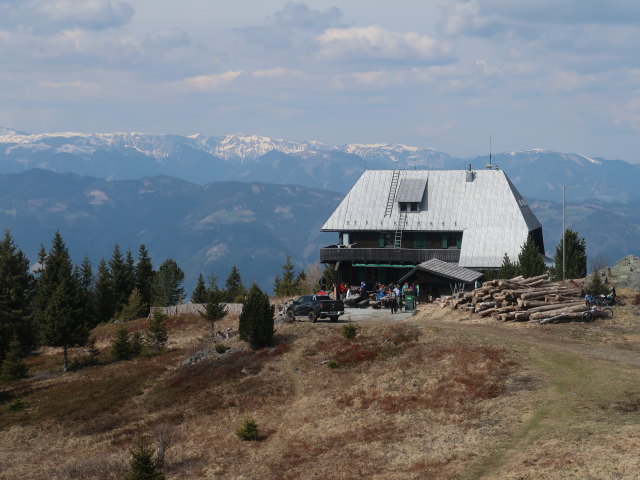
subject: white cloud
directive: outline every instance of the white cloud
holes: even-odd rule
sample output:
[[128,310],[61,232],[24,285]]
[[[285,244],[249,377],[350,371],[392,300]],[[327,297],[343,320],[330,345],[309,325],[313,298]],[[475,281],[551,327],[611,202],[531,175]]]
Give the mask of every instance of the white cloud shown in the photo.
[[375,25],[364,27],[336,28],[329,29],[316,38],[320,49],[319,53],[322,58],[333,60],[349,60],[358,62],[375,60],[403,63],[429,64],[444,63],[453,59],[451,47],[432,38],[412,32],[404,33],[397,33]]
[[197,90],[202,91],[215,90],[221,87],[229,84],[244,73],[243,71],[240,70],[236,71],[229,71],[217,74],[203,75],[195,76],[184,79],[179,83],[183,86],[191,90]]

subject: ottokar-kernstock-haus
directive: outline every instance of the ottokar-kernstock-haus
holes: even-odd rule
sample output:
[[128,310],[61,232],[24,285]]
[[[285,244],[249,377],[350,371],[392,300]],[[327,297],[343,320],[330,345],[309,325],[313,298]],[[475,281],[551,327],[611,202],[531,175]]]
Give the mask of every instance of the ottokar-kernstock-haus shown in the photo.
[[444,293],[454,285],[472,284],[486,270],[494,270],[501,267],[505,253],[512,259],[517,258],[528,235],[532,236],[541,254],[544,254],[542,226],[504,171],[493,169],[475,171],[465,170],[366,170],[323,226],[322,232],[338,232],[339,238],[336,245],[320,248],[320,259],[322,263],[333,265],[338,275],[338,280],[351,284],[381,282],[385,284],[408,280],[426,285],[432,294]]

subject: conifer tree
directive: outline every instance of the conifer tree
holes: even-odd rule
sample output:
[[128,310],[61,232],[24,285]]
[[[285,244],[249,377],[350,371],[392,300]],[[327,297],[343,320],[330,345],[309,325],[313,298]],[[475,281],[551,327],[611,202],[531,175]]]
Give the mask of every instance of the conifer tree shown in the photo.
[[9,344],[9,348],[1,365],[0,366],[0,382],[3,382],[17,380],[26,377],[28,368],[22,360],[22,349],[17,336],[14,336],[12,340]]
[[95,282],[90,259],[85,255],[81,264],[77,271],[77,278],[80,298],[79,301],[82,306],[86,322],[89,328],[95,327],[99,322],[97,312],[95,293]]
[[290,255],[287,255],[285,263],[282,267],[282,277],[278,276],[275,278],[274,292],[276,296],[291,296],[298,293],[298,285],[296,279],[294,267]]
[[224,301],[225,293],[217,289],[211,289],[206,292],[207,299],[204,305],[205,311],[201,315],[210,322],[212,334],[214,333],[214,327],[216,321],[223,318],[226,314],[226,304]]
[[200,273],[197,278],[196,285],[192,293],[191,298],[191,303],[201,304],[206,303],[207,299],[207,288],[202,273]]
[[105,260],[101,259],[98,266],[95,287],[95,299],[97,314],[97,319],[99,323],[104,323],[109,321],[113,318],[115,311],[113,289],[113,284],[110,271]]
[[539,250],[532,237],[529,235],[525,243],[522,248],[518,258],[518,274],[526,278],[541,275],[546,272],[546,267],[540,254]]
[[180,303],[184,300],[184,289],[180,286],[184,280],[184,273],[180,268],[175,260],[171,259],[167,259],[162,263],[154,277],[153,286],[153,302],[154,306],[165,306],[176,305]]
[[10,341],[14,336],[25,351],[31,350],[36,344],[36,334],[33,319],[32,303],[35,291],[35,281],[29,270],[29,261],[16,246],[9,232],[7,230],[4,237],[0,243],[0,360],[9,349]]
[[587,273],[586,239],[579,237],[577,232],[567,229],[564,237],[557,246],[554,258],[555,264],[553,271],[553,276],[555,280],[563,280],[563,247],[564,239],[566,237],[565,260],[565,278],[572,279],[586,277]]
[[141,333],[138,329],[131,335],[130,342],[130,351],[132,357],[137,357],[142,354],[143,346],[143,338]]
[[59,232],[55,233],[51,248],[44,261],[44,266],[38,279],[35,303],[35,316],[41,340],[44,345],[63,348],[64,360],[64,371],[68,371],[68,348],[81,345],[87,340],[89,332],[79,299],[77,279],[73,274],[73,266],[67,249]]
[[142,296],[143,300],[147,307],[151,306],[153,279],[155,273],[151,259],[147,250],[144,244],[141,244],[138,253],[138,260],[135,269],[135,283]]
[[502,279],[510,279],[517,276],[518,267],[518,263],[513,263],[507,253],[505,253],[503,259],[503,263],[498,271],[497,278]]
[[237,302],[242,301],[246,293],[246,289],[242,282],[240,274],[236,266],[232,266],[232,268],[228,277],[225,284],[226,298],[225,298],[227,302]]
[[146,316],[148,308],[143,301],[140,291],[136,288],[134,288],[129,297],[127,302],[122,309],[117,318],[122,321],[129,321]]
[[109,264],[111,276],[114,306],[115,314],[119,313],[122,308],[126,303],[131,292],[132,284],[132,279],[129,271],[129,267],[122,256],[119,245],[115,244]]
[[130,452],[132,457],[128,474],[126,475],[125,480],[164,480],[164,476],[160,470],[154,458],[154,449],[148,436],[139,433],[136,439],[134,446]]
[[275,308],[269,301],[268,296],[262,292],[255,282],[251,288],[247,298],[243,305],[243,309],[239,319],[239,333],[240,339],[249,342],[252,349],[258,349],[269,345],[273,342],[274,328],[274,314]]
[[111,355],[114,361],[127,360],[132,359],[133,353],[132,355],[131,341],[129,333],[122,323],[115,332],[115,336],[111,344]]
[[147,330],[147,342],[157,353],[163,350],[168,339],[166,320],[166,315],[158,310],[154,311]]

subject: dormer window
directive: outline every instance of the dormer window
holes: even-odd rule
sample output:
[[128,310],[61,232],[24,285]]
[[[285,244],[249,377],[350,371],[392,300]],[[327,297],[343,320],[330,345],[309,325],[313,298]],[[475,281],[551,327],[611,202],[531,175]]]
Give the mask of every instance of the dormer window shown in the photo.
[[399,202],[399,205],[400,211],[405,212],[419,212],[420,210],[420,206],[419,202]]
[[427,178],[406,178],[401,180],[396,198],[400,211],[405,212],[419,212],[427,208],[425,197],[426,197]]

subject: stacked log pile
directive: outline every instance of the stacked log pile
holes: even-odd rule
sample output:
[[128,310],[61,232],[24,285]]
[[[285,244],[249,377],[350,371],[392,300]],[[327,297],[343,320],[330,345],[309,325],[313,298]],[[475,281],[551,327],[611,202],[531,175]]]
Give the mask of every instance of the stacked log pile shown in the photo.
[[551,282],[547,274],[529,278],[517,277],[506,280],[494,280],[485,282],[482,287],[458,296],[443,297],[440,301],[443,308],[448,306],[452,308],[477,314],[481,317],[486,317],[490,316],[502,321],[537,321],[541,324],[554,322],[580,320],[583,313],[588,310],[584,300],[580,296],[580,290],[572,285]]

